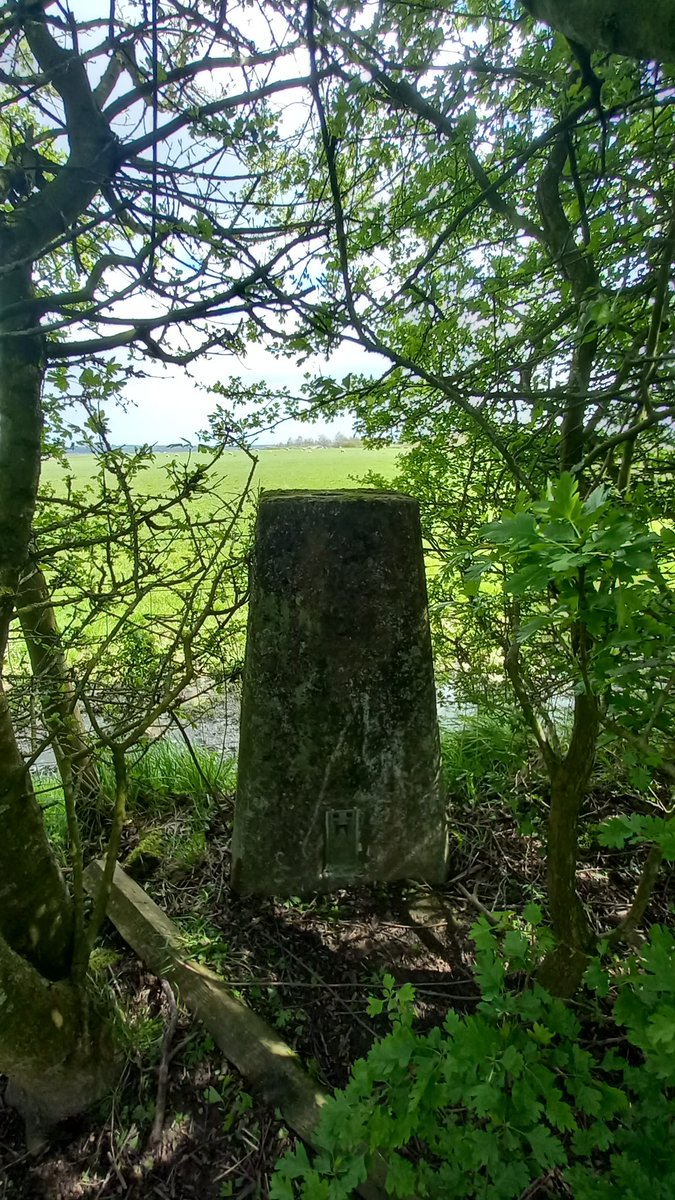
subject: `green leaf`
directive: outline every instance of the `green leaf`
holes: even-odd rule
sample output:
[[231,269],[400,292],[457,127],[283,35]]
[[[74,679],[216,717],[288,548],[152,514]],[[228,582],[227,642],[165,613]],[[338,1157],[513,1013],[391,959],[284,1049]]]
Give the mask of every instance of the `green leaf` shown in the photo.
[[542,1045],[547,1045],[553,1040],[554,1034],[545,1026],[538,1022],[535,1022],[529,1032],[531,1037]]
[[549,1097],[546,1106],[546,1114],[551,1124],[557,1129],[561,1131],[570,1131],[575,1130],[578,1126],[572,1109],[568,1103],[557,1097]]
[[664,1006],[660,1011],[649,1018],[648,1031],[651,1043],[656,1046],[661,1045],[669,1047],[675,1046],[675,1007]]
[[608,819],[597,828],[597,835],[600,845],[612,848],[622,848],[634,835],[634,830],[626,818],[615,816]]
[[522,568],[509,578],[506,584],[506,591],[515,596],[522,596],[529,592],[540,592],[546,589],[551,577],[551,571],[549,565],[542,565],[535,563]]
[[535,927],[541,924],[543,920],[543,911],[540,905],[534,902],[528,902],[522,910],[522,917],[525,922]]
[[548,1130],[542,1125],[529,1130],[526,1135],[527,1139],[531,1146],[534,1157],[541,1168],[545,1170],[565,1162],[566,1158],[565,1152],[559,1140]]
[[582,1083],[575,1089],[575,1100],[577,1105],[583,1112],[592,1116],[596,1116],[600,1113],[602,1106],[602,1094],[599,1089]]
[[564,472],[555,483],[553,490],[553,501],[550,506],[551,516],[561,516],[571,521],[577,521],[583,512],[583,507],[580,502],[578,484],[574,476],[568,472]]
[[530,945],[529,940],[525,934],[517,930],[510,930],[505,934],[504,941],[504,952],[508,960],[517,963],[523,963],[526,959],[530,950]]
[[522,1054],[512,1045],[507,1047],[502,1057],[502,1064],[505,1070],[512,1076],[517,1077],[522,1073],[524,1062]]
[[395,1153],[389,1158],[386,1180],[386,1191],[388,1195],[404,1198],[417,1196],[417,1173],[414,1164]]

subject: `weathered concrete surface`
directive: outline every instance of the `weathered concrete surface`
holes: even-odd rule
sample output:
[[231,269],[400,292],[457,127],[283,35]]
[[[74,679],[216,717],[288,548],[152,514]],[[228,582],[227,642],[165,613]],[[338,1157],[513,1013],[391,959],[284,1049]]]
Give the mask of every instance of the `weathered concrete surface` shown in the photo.
[[237,798],[233,839],[233,885],[242,891],[288,895],[335,888],[354,882],[411,878],[436,883],[445,879],[447,842],[434,683],[418,505],[414,499],[398,493],[348,490],[329,492],[269,492],[261,498],[256,531],[242,705]]

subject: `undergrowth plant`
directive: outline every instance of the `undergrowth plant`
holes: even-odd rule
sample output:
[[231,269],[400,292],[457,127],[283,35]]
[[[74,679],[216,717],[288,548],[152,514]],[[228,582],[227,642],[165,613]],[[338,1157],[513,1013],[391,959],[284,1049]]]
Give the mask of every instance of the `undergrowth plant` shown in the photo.
[[[233,756],[225,757],[218,752],[195,747],[190,750],[173,742],[165,741],[138,749],[129,759],[129,774],[128,813],[142,820],[156,820],[173,813],[177,800],[188,798],[196,815],[202,819],[216,796],[233,792],[236,780],[236,761]],[[57,848],[65,846],[67,838],[67,821],[63,791],[58,775],[42,774],[36,777],[36,794],[41,803],[50,839]],[[114,771],[103,757],[99,762],[100,791],[94,815],[103,820],[109,812],[115,789]]]
[[515,713],[477,713],[463,718],[461,726],[455,729],[442,731],[441,743],[444,776],[447,789],[451,796],[472,801],[480,793],[491,791],[500,796],[508,795],[512,791],[517,774],[527,766],[529,753],[527,735],[522,722]]
[[354,1067],[348,1087],[326,1103],[317,1135],[319,1152],[311,1162],[303,1146],[284,1157],[277,1169],[271,1189],[272,1200],[346,1200],[367,1177],[383,1177],[387,1196],[425,1200],[516,1200],[538,1181],[543,1196],[547,1181],[563,1180],[577,1200],[671,1200],[675,1192],[675,939],[668,929],[656,926],[640,955],[616,964],[594,959],[586,972],[587,1007],[576,1011],[533,981],[531,973],[551,943],[537,904],[529,904],[518,922],[503,914],[496,929],[482,917],[473,928],[477,977],[482,997],[476,1012],[468,1015],[449,1010],[443,1025],[421,1034],[415,1028],[414,988],[409,984],[396,990],[392,976],[385,977],[385,998],[370,999],[371,1016],[386,1010],[392,1027]]

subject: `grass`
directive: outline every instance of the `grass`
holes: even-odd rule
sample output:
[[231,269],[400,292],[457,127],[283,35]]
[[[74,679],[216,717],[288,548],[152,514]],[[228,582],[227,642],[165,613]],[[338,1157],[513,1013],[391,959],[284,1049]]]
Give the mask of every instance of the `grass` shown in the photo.
[[464,717],[461,727],[443,732],[441,740],[444,775],[447,789],[452,798],[471,802],[490,793],[506,797],[513,791],[516,776],[526,768],[528,761],[528,745],[526,733],[516,714],[478,713]]
[[[184,799],[190,800],[190,818],[180,836],[180,851],[186,861],[198,855],[203,846],[204,828],[209,812],[217,796],[230,793],[234,790],[236,779],[235,758],[225,758],[217,752],[195,747],[192,754],[184,747],[167,740],[147,747],[141,747],[128,757],[129,793],[128,813],[130,818],[139,817],[143,823],[166,820],[174,816],[177,804]],[[36,793],[43,809],[48,836],[58,850],[67,846],[67,827],[63,793],[58,775],[42,774],[35,778]],[[111,766],[104,759],[99,762],[101,789],[96,810],[83,812],[80,817],[86,827],[104,825],[112,809],[115,784]],[[167,840],[161,830],[150,830],[145,836],[141,854],[160,853],[159,836],[162,840],[161,854],[167,851]]]
[[[169,740],[136,749],[129,757],[129,818],[138,818],[145,826],[172,819],[181,800],[188,799],[194,817],[192,832],[198,841],[215,797],[233,793],[236,786],[236,758],[198,747],[188,748]],[[445,784],[451,799],[472,803],[488,794],[507,796],[512,792],[516,776],[527,767],[529,750],[526,734],[516,714],[479,714],[465,716],[461,727],[441,732],[441,743]],[[49,837],[58,848],[67,845],[67,831],[63,793],[58,775],[44,773],[35,777],[36,793],[42,806]],[[86,823],[94,816],[103,823],[113,806],[114,778],[111,766],[104,758],[99,763],[101,789],[96,814],[82,813]],[[141,851],[152,854],[163,831],[151,826],[142,840]]]
[[[395,473],[400,447],[393,446],[374,449],[357,446],[341,448],[283,447],[259,450],[258,465],[253,483],[254,490],[262,489],[273,490],[350,488],[360,486],[360,480],[371,471],[391,479]],[[153,463],[137,477],[137,485],[144,493],[161,494],[166,480],[166,468],[172,462],[197,464],[203,455],[178,449],[175,453],[162,452],[155,454]],[[223,496],[240,495],[250,470],[250,460],[243,452],[234,450],[225,453],[216,473]],[[94,482],[98,469],[98,460],[92,455],[72,455],[69,459],[69,471],[75,488]],[[65,487],[65,472],[58,463],[49,459],[42,467],[41,482],[60,490]]]

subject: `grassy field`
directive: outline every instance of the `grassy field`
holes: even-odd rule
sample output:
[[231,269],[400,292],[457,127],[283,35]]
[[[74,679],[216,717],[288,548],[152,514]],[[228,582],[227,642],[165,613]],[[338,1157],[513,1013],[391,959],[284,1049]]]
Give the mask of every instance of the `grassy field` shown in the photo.
[[[258,451],[258,465],[254,480],[254,489],[323,489],[356,487],[370,471],[390,478],[394,475],[399,448],[367,449],[363,447],[330,448],[280,447]],[[201,455],[184,451],[156,453],[152,468],[144,471],[139,479],[139,489],[156,494],[161,492],[167,466],[173,461],[180,464],[199,463]],[[227,451],[216,470],[225,494],[236,495],[242,490],[250,469],[250,460],[241,451]],[[69,460],[74,486],[81,486],[93,478],[97,470],[97,459],[88,455],[72,455]],[[60,488],[64,481],[64,470],[51,460],[43,466],[42,482]]]
[[[280,447],[261,450],[252,484],[250,502],[243,516],[253,515],[255,499],[261,490],[322,489],[356,488],[361,485],[370,472],[389,480],[394,476],[400,448],[368,449],[358,446],[341,448]],[[179,508],[169,515],[140,532],[140,544],[149,547],[154,561],[152,575],[139,581],[152,589],[135,601],[134,623],[155,622],[184,610],[184,593],[172,587],[169,577],[174,567],[179,572],[190,566],[194,551]],[[69,569],[73,579],[92,578],[89,592],[84,585],[84,603],[78,610],[71,597],[78,593],[78,583],[66,593],[57,582],[54,595],[58,603],[61,629],[83,623],[73,642],[85,646],[88,655],[97,639],[106,637],[132,593],[131,587],[89,618],[89,594],[105,593],[112,570],[102,546],[80,551],[83,576],[79,575],[72,559]],[[241,451],[227,451],[208,475],[207,490],[195,493],[186,504],[192,520],[213,521],[204,537],[216,540],[225,533],[229,519],[226,511],[220,511],[220,502],[234,505],[242,494],[251,470],[251,460]],[[176,491],[170,476],[181,476],[209,459],[195,451],[160,452],[132,478],[131,488],[138,498],[152,497],[151,508]],[[41,487],[58,495],[84,493],[83,505],[96,504],[100,486],[96,479],[100,462],[92,455],[70,455],[67,468],[50,459],[42,468]],[[114,569],[130,580],[131,562],[128,546],[117,545],[114,555]],[[13,651],[13,669],[18,672],[26,657],[22,641],[17,637]],[[125,507],[119,502],[116,521],[124,521]],[[96,535],[98,516],[93,517],[89,526]],[[48,508],[42,510],[48,514],[46,524],[54,518]],[[236,550],[238,536],[236,532],[231,541]],[[100,567],[101,584],[97,582],[97,563]],[[88,482],[92,484],[90,496],[86,496]],[[64,515],[57,505],[57,519]],[[219,597],[225,603],[226,590]]]

